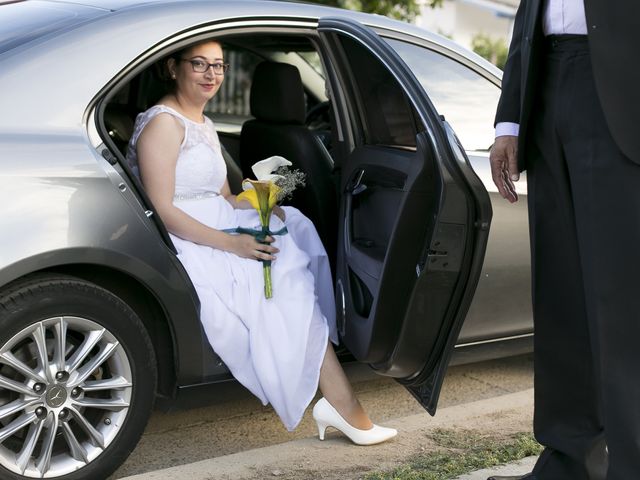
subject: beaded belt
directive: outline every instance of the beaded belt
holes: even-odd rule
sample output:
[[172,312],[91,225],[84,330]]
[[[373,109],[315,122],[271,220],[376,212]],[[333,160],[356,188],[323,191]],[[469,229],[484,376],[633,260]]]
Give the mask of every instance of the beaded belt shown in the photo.
[[174,201],[181,200],[198,200],[208,198],[212,198],[221,195],[217,192],[209,191],[202,192],[198,192],[182,194],[174,194]]

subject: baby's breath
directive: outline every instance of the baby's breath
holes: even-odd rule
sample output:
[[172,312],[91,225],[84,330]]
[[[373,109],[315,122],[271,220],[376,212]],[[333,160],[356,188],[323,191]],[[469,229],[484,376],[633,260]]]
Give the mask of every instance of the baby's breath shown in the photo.
[[288,166],[281,166],[272,173],[282,176],[282,178],[278,178],[275,182],[278,187],[281,187],[277,197],[278,202],[285,200],[291,199],[293,193],[298,186],[302,187],[306,186],[306,175],[299,169],[290,170]]

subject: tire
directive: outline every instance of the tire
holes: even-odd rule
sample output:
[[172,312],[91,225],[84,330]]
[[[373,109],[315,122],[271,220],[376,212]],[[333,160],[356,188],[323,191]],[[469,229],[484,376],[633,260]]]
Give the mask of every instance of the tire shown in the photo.
[[121,465],[138,442],[152,410],[157,376],[155,356],[150,339],[141,320],[127,304],[110,292],[94,284],[74,277],[59,275],[39,275],[11,285],[0,292],[0,479],[53,478],[66,480],[105,479]]

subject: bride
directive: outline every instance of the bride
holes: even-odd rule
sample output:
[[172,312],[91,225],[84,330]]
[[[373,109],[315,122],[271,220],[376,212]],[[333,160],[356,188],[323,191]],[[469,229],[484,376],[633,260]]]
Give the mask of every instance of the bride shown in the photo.
[[[365,445],[379,443],[396,435],[396,430],[374,425],[355,396],[331,345],[338,342],[335,324],[335,309],[331,276],[327,256],[312,223],[293,207],[275,207],[270,227],[275,231],[286,224],[289,234],[267,238],[267,244],[259,243],[253,236],[244,234],[233,235],[222,231],[240,226],[253,228],[259,225],[258,215],[247,202],[239,202],[229,189],[226,168],[213,122],[203,114],[206,103],[214,97],[223,81],[228,66],[224,63],[221,45],[215,41],[206,41],[174,53],[163,64],[173,89],[155,105],[137,117],[127,156],[168,231],[201,301],[201,320],[209,342],[237,380],[265,404],[270,403],[288,430],[296,428],[319,386],[324,397],[315,404],[313,414],[322,440],[328,426],[339,429],[355,443]],[[273,298],[267,300],[264,295],[262,265],[259,260],[272,260]]]

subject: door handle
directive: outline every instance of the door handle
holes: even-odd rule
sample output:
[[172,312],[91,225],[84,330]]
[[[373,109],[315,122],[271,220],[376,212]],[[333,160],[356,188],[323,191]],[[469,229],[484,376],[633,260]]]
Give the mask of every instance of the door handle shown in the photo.
[[349,256],[352,240],[352,218],[353,198],[366,190],[367,186],[362,181],[365,173],[365,169],[361,169],[353,176],[346,189],[345,208],[345,212],[343,229],[344,237],[344,245],[345,251]]
[[368,188],[367,185],[360,183],[359,185],[352,189],[350,193],[352,197],[357,195],[363,192]]
[[362,169],[355,175],[347,188],[347,192],[352,196],[356,196],[364,191],[368,188],[362,181],[365,171],[366,170]]

